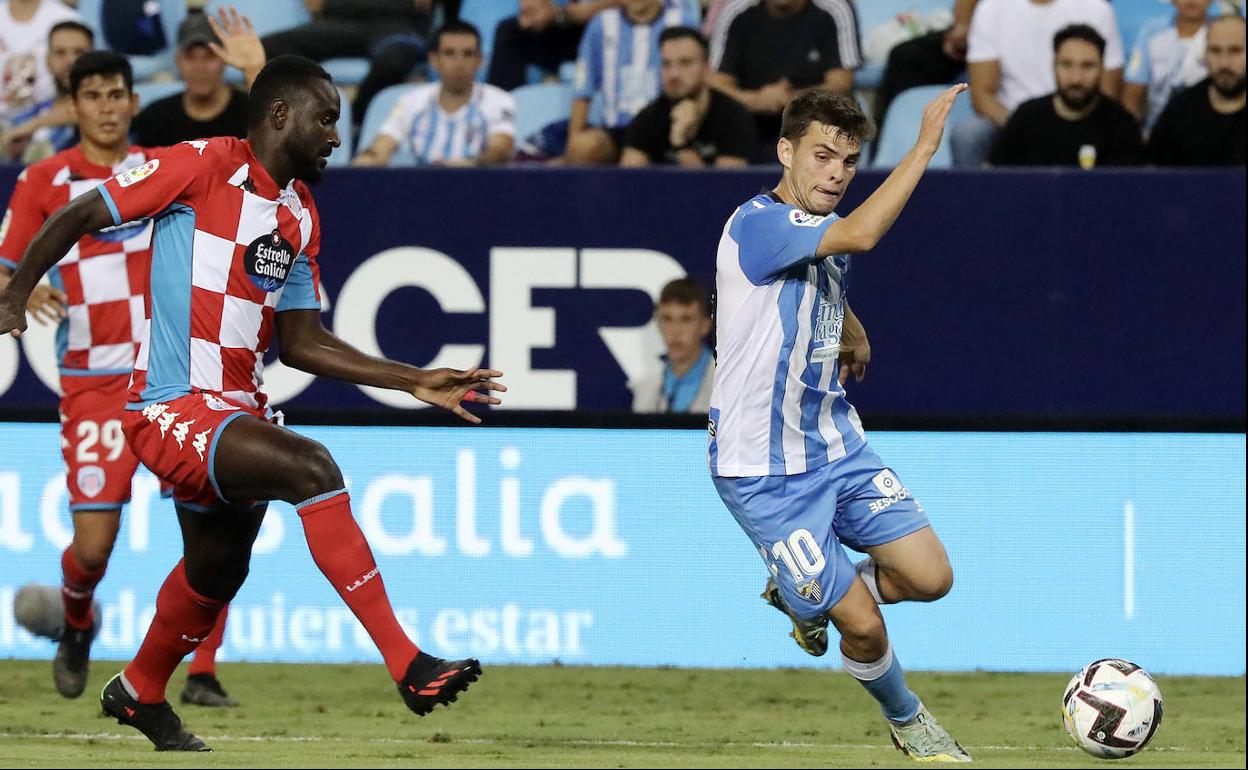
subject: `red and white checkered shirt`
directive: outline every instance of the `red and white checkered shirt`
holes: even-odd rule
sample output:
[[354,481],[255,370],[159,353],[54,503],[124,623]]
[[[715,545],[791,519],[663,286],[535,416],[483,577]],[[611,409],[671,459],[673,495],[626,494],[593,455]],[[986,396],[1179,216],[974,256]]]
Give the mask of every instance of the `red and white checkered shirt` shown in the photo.
[[263,359],[273,337],[274,312],[321,308],[318,286],[319,219],[308,186],[296,181],[281,190],[258,161],[246,140],[216,138],[182,143],[163,150],[145,164],[115,177],[99,188],[117,223],[150,216],[154,220],[148,330],[143,334],[131,389],[131,409],[197,392],[222,395],[252,406],[264,407],[268,398],[261,392]]
[[[133,367],[145,317],[145,296],[147,292],[152,228],[149,219],[141,218],[82,237],[49,273],[49,282],[66,293],[68,300],[67,316],[57,334],[58,358],[62,374],[73,375],[129,374]],[[91,191],[116,174],[142,165],[147,159],[144,149],[132,147],[124,161],[111,168],[89,162],[77,145],[26,168],[19,177],[0,228],[0,264],[14,270],[32,239],[46,220],[78,196]]]

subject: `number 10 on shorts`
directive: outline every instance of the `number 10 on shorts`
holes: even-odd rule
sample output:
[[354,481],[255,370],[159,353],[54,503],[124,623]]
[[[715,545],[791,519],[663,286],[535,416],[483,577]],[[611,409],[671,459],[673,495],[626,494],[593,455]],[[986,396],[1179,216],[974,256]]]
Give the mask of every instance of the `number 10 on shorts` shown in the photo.
[[798,583],[821,573],[826,565],[826,559],[817,541],[810,531],[803,528],[794,531],[786,541],[778,541],[771,546],[770,554],[765,546],[760,546],[759,551],[774,577],[779,577],[779,570],[777,562],[783,562],[794,582]]

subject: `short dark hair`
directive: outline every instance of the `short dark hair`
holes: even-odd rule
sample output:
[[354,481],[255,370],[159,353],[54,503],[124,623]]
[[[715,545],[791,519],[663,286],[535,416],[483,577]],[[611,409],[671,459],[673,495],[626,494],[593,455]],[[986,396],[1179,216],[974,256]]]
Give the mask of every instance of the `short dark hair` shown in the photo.
[[83,81],[88,78],[96,75],[106,77],[121,75],[128,92],[133,90],[133,74],[131,66],[127,58],[121,54],[107,50],[97,50],[84,53],[76,59],[71,67],[69,75],[69,94],[76,95]]
[[815,90],[792,99],[784,108],[781,124],[781,136],[797,144],[812,122],[817,121],[833,127],[848,138],[862,142],[870,141],[875,135],[875,125],[853,98],[822,90]]
[[660,36],[660,47],[665,43],[672,40],[690,39],[695,41],[698,44],[702,51],[704,59],[709,59],[709,44],[705,36],[699,31],[693,28],[685,26],[677,26],[664,29]]
[[310,82],[321,79],[332,84],[332,78],[323,67],[310,59],[296,55],[287,54],[275,57],[266,64],[257,76],[250,90],[248,109],[248,127],[253,128],[262,124],[274,99],[281,98],[291,101],[290,93],[297,89],[306,89]]
[[710,307],[708,295],[703,286],[692,278],[685,277],[670,281],[662,288],[658,303],[659,305],[670,302],[685,305],[696,303],[705,315],[710,316]]
[[1055,54],[1065,42],[1072,39],[1084,41],[1091,44],[1097,48],[1100,56],[1103,59],[1106,46],[1106,42],[1103,36],[1092,26],[1085,24],[1072,24],[1063,28],[1056,33],[1053,40],[1053,50]]
[[443,36],[449,34],[466,34],[471,35],[476,38],[478,49],[481,49],[481,36],[477,27],[470,23],[457,19],[449,20],[439,28],[432,39],[432,50],[435,51],[439,50],[441,41]]
[[95,40],[95,35],[93,30],[87,25],[72,19],[59,22],[50,28],[48,35],[49,42],[56,33],[63,31],[76,31],[86,35],[92,46],[94,46]]

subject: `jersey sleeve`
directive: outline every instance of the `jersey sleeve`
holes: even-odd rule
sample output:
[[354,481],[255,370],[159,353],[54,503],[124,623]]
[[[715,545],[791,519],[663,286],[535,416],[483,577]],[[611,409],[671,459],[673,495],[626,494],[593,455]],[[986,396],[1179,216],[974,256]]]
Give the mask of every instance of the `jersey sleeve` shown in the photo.
[[418,92],[409,92],[396,102],[390,114],[381,127],[379,134],[386,136],[401,145],[410,134],[416,108],[416,101],[418,97]]
[[573,90],[573,97],[579,99],[591,99],[602,87],[602,39],[603,35],[601,14],[597,14],[589,23],[583,35],[579,48]]
[[0,226],[0,266],[12,270],[16,268],[30,242],[45,220],[43,208],[39,200],[39,190],[42,186],[39,179],[33,179],[31,169],[26,169],[19,176]]
[[116,225],[157,214],[191,190],[197,179],[211,167],[212,157],[204,157],[211,152],[207,140],[179,143],[159,153],[143,164],[113,177],[97,188],[109,209]]
[[516,132],[515,122],[517,109],[515,98],[509,93],[504,91],[496,95],[498,99],[491,99],[484,110],[487,123],[487,132],[489,136],[501,134],[515,138]]
[[754,285],[764,285],[772,282],[790,268],[821,259],[816,253],[819,243],[829,226],[838,219],[835,215],[824,216],[812,215],[788,205],[766,205],[758,208],[753,202],[738,216],[735,236],[739,249],[739,263],[744,274]]
[[308,242],[296,259],[287,278],[281,295],[275,308],[275,313],[293,310],[321,310],[319,267],[320,231],[319,214],[312,207],[312,226]]

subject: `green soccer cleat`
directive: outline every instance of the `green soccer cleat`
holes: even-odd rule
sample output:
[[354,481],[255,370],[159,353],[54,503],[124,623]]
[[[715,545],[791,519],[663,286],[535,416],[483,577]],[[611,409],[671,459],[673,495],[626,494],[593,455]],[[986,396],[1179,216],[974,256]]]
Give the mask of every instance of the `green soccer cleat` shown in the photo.
[[828,651],[827,621],[826,616],[810,619],[802,619],[793,615],[783,600],[774,578],[769,577],[761,598],[786,615],[793,624],[791,635],[802,650],[811,655],[818,657],[823,655]]
[[919,710],[915,717],[902,725],[889,721],[889,728],[894,745],[907,756],[918,762],[935,762],[968,763],[973,761],[971,757],[940,724],[920,702]]

